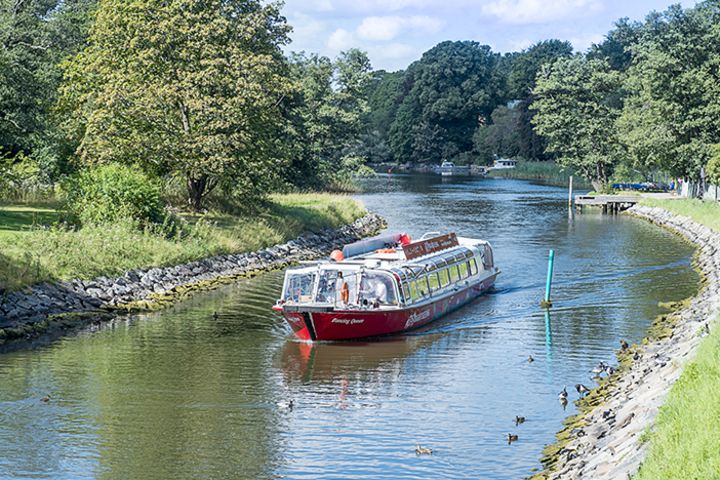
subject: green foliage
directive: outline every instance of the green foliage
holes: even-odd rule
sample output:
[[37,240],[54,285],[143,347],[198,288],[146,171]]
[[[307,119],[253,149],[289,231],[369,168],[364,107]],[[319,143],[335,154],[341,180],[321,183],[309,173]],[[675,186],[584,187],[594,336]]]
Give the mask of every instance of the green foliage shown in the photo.
[[597,44],[593,44],[587,55],[589,59],[595,59],[606,60],[613,70],[624,71],[629,67],[632,61],[632,48],[637,42],[639,38],[643,27],[641,23],[637,22],[632,22],[627,18],[622,18],[616,22],[614,27],[606,36],[603,42]]
[[519,109],[515,107],[509,108],[505,106],[499,106],[491,114],[492,124],[479,126],[473,137],[474,148],[482,162],[489,165],[496,156],[507,158],[514,158],[519,156],[521,151],[520,125],[521,113]]
[[623,157],[625,152],[617,137],[615,122],[620,113],[621,77],[619,73],[612,70],[605,60],[589,60],[581,56],[568,59],[561,59],[539,73],[534,94],[536,98],[531,107],[537,112],[533,120],[537,132],[547,139],[547,149],[558,155],[558,164],[573,169],[593,184],[596,191],[601,191],[607,183],[615,166]]
[[637,43],[632,46],[633,62],[629,69],[625,88],[630,92],[622,116],[618,124],[622,141],[626,144],[634,164],[651,169],[663,169],[675,176],[698,179],[701,166],[705,165],[710,155],[710,145],[720,142],[720,75],[717,66],[720,61],[720,12],[715,1],[707,1],[685,10],[678,5],[671,6],[666,12],[650,15],[641,29]]
[[711,151],[710,158],[707,165],[706,169],[706,173],[708,181],[712,184],[716,185],[720,185],[720,144],[716,144],[712,146]]
[[222,182],[229,189],[266,191],[277,180],[284,166],[281,144],[283,126],[280,103],[291,89],[280,47],[287,42],[288,28],[277,4],[265,4],[259,0],[174,0],[170,1],[148,0],[105,0],[99,5],[87,48],[65,65],[65,80],[62,90],[61,110],[71,115],[68,132],[77,136],[80,157],[87,164],[114,162],[143,165],[147,171],[182,173],[186,179],[190,206],[201,209],[203,198]]
[[355,158],[362,155],[358,140],[362,126],[362,119],[368,110],[365,94],[370,77],[370,64],[366,53],[354,49],[342,53],[334,60],[314,54],[297,53],[290,55],[290,73],[298,88],[290,109],[289,152],[293,162],[285,177],[289,182],[302,187],[313,187],[324,186],[334,182],[337,175],[346,175],[351,164],[342,161],[344,157]]
[[68,180],[66,186],[68,211],[84,225],[97,225],[127,219],[145,224],[162,222],[164,211],[159,184],[136,168],[113,163],[83,170]]
[[0,158],[0,198],[21,201],[37,201],[51,197],[54,192],[54,186],[50,177],[52,170],[51,166],[45,165],[34,157],[30,157],[20,152],[11,158]]
[[512,61],[509,75],[507,81],[510,98],[517,99],[524,99],[530,96],[535,86],[537,74],[544,67],[550,65],[556,60],[560,58],[567,58],[572,56],[573,50],[572,44],[567,41],[563,41],[552,39],[539,42],[516,55]]
[[[95,0],[26,0],[22,1],[0,0],[0,153],[12,157],[22,152],[38,159],[50,156],[61,156],[66,153],[65,146],[56,133],[56,124],[52,114],[52,107],[55,102],[61,75],[61,71],[58,65],[63,58],[74,53],[83,43],[88,22]],[[55,168],[46,173],[53,176],[59,172]]]
[[488,117],[499,101],[498,94],[501,90],[495,83],[498,79],[493,74],[501,55],[492,52],[489,46],[470,41],[460,42],[447,41],[439,44],[423,54],[422,58],[410,65],[406,72],[402,87],[402,98],[390,129],[390,143],[396,162],[437,162],[445,158],[450,159],[462,152],[469,152],[472,148],[472,137],[480,117]]

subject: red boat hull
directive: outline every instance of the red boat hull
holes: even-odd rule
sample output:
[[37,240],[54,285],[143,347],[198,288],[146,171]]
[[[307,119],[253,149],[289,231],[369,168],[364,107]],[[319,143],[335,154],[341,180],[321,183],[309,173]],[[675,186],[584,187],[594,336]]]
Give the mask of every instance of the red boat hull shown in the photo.
[[279,305],[272,308],[281,311],[298,338],[302,340],[322,340],[326,341],[354,339],[379,336],[407,331],[423,326],[456,309],[481,295],[494,284],[497,273],[480,282],[461,290],[439,297],[435,300],[406,308],[393,310],[354,310],[350,311],[336,310],[329,312],[294,312],[286,311]]

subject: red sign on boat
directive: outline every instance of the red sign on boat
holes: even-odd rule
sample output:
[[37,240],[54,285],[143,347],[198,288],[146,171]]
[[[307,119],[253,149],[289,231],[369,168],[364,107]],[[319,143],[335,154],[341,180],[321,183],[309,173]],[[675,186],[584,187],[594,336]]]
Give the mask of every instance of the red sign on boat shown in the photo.
[[457,237],[455,233],[450,233],[445,235],[439,236],[405,245],[403,247],[406,259],[409,260],[453,247],[458,245]]

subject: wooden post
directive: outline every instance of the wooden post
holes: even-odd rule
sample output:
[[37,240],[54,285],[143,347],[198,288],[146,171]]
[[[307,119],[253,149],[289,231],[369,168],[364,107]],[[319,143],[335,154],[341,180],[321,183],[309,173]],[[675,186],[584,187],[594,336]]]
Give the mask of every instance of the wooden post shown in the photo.
[[568,205],[571,209],[572,208],[573,196],[573,177],[572,174],[569,178],[569,190]]

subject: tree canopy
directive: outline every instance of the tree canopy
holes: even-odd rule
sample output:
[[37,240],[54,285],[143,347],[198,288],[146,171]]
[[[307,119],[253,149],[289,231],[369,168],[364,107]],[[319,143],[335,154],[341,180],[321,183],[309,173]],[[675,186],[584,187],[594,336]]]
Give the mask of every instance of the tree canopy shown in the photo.
[[538,133],[547,139],[547,149],[558,155],[558,163],[573,168],[591,181],[597,190],[601,190],[607,182],[616,164],[623,158],[624,152],[618,141],[615,122],[620,113],[619,95],[621,86],[621,74],[611,69],[607,61],[588,59],[582,56],[562,59],[542,69],[538,76],[534,94],[536,98],[531,108],[536,111],[533,121]]
[[259,1],[141,0],[103,0],[100,4],[87,47],[66,66],[62,103],[73,116],[73,125],[78,135],[80,158],[87,163],[133,163],[154,171],[175,173],[185,178],[191,207],[200,208],[203,198],[223,180],[228,188],[244,190],[262,188],[278,174],[284,164],[277,151],[281,120],[280,103],[290,90],[280,47],[287,42],[288,27],[275,4],[265,5]]

